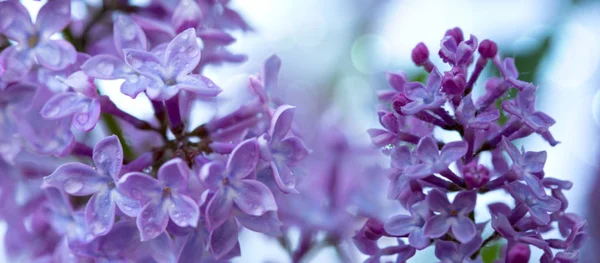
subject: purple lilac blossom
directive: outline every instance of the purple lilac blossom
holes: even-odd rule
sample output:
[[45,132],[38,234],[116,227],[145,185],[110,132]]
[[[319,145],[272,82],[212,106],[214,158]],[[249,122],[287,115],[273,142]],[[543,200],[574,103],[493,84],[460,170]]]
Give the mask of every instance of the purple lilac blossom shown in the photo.
[[[547,156],[545,151],[535,152],[520,150],[513,144],[515,140],[538,132],[552,147],[558,144],[548,129],[556,123],[551,117],[535,109],[535,85],[517,79],[519,74],[512,58],[502,58],[497,45],[489,40],[483,40],[478,48],[477,37],[471,36],[467,41],[458,27],[447,31],[440,45],[439,56],[452,68],[442,73],[429,59],[429,50],[425,44],[419,43],[412,52],[412,58],[417,66],[422,66],[429,74],[426,85],[418,82],[408,82],[405,73],[388,74],[388,81],[394,90],[378,93],[382,105],[378,109],[380,122],[384,129],[372,129],[368,131],[374,145],[390,158],[388,198],[400,202],[408,213],[402,213],[384,220],[382,231],[377,223],[378,218],[371,218],[355,236],[354,241],[361,252],[378,259],[380,255],[394,255],[389,248],[378,248],[377,240],[392,237],[408,241],[408,246],[419,251],[434,244],[436,257],[442,262],[482,262],[481,249],[491,242],[504,242],[505,246],[498,262],[526,262],[531,256],[530,247],[534,246],[544,252],[539,262],[577,262],[581,245],[586,239],[585,229],[587,225],[586,220],[567,211],[568,201],[563,192],[571,188],[573,183],[545,176],[544,167]],[[478,222],[476,214],[487,212],[474,209],[479,200],[478,195],[491,191],[506,191],[512,198],[514,206],[500,202],[489,205],[493,234],[485,234],[484,229],[490,222]],[[401,118],[417,120],[460,135],[460,139],[453,141],[441,141],[431,129],[408,127],[397,124]],[[502,79],[491,77],[485,84],[486,91],[482,97],[476,99],[472,92],[488,60],[499,70]],[[491,166],[482,161],[480,155],[484,152],[492,152]],[[506,123],[498,123],[501,109],[510,117]],[[518,91],[515,99],[503,95],[512,87]],[[398,250],[397,261],[406,261],[406,252]],[[558,224],[559,234],[550,233],[554,224]],[[469,74],[467,70],[475,61],[474,71]],[[419,136],[417,141],[408,136],[414,134]]]
[[[134,6],[124,1],[89,8],[90,17],[71,21],[71,0],[54,0],[42,6],[34,25],[27,10],[17,1],[0,2],[0,32],[2,39],[12,39],[0,48],[0,125],[3,137],[0,143],[0,166],[3,171],[0,181],[0,202],[5,210],[0,216],[9,226],[6,236],[5,249],[10,260],[33,262],[206,262],[225,261],[243,254],[237,233],[249,230],[273,237],[281,236],[284,230],[273,191],[285,195],[273,182],[280,180],[284,191],[292,191],[296,167],[309,153],[298,133],[291,131],[294,107],[273,101],[267,94],[275,89],[281,61],[276,55],[269,57],[259,75],[250,78],[247,89],[255,90],[254,98],[239,106],[239,110],[195,127],[188,127],[188,120],[194,117],[190,107],[197,101],[218,95],[221,89],[201,73],[206,65],[245,61],[245,55],[232,54],[225,48],[236,40],[230,34],[235,30],[250,30],[250,26],[224,1],[154,1],[148,6]],[[155,120],[142,120],[122,110],[107,96],[97,89],[97,80],[122,79],[121,93],[134,98],[143,91],[151,99]],[[280,177],[258,178],[255,169],[273,165],[280,172]]]

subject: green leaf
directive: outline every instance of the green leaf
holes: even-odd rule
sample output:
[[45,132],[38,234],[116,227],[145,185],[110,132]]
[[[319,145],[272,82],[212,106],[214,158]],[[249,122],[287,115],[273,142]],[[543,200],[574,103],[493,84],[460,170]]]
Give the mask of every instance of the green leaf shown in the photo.
[[481,249],[481,256],[484,263],[492,263],[500,257],[502,249],[504,246],[504,244],[500,242],[496,242]]

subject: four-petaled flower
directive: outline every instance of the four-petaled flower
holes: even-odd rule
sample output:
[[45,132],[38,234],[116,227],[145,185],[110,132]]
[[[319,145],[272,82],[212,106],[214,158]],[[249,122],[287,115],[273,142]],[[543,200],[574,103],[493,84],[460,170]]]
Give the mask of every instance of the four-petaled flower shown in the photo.
[[448,167],[451,163],[456,161],[465,155],[468,146],[466,142],[460,141],[451,142],[444,145],[441,150],[438,150],[438,146],[436,141],[432,136],[428,136],[421,139],[417,145],[414,154],[421,163],[406,168],[405,175],[414,178],[422,178],[435,173],[439,173],[448,170]]
[[438,259],[440,259],[440,263],[471,263],[482,262],[477,259],[471,259],[471,256],[478,251],[480,247],[483,242],[482,238],[477,234],[472,240],[467,243],[460,244],[450,241],[435,241],[435,254]]
[[404,85],[405,96],[412,101],[402,107],[402,111],[404,114],[411,115],[418,113],[425,110],[437,109],[445,103],[445,98],[440,92],[441,82],[442,78],[440,73],[435,67],[429,75],[426,85],[424,85],[420,82],[411,82]]
[[471,35],[469,40],[463,41],[457,44],[457,40],[454,36],[446,35],[441,41],[441,48],[439,52],[440,57],[446,62],[456,67],[460,67],[465,66],[471,61],[478,44],[477,38],[475,36]]
[[429,193],[426,198],[429,207],[432,211],[440,213],[427,220],[423,228],[425,237],[437,238],[445,234],[451,229],[452,233],[457,240],[464,244],[472,240],[476,234],[476,227],[473,221],[468,217],[469,213],[473,211],[476,203],[477,194],[473,191],[463,191],[458,194],[452,203],[450,203],[446,194],[437,189],[433,189]]
[[270,127],[269,132],[262,135],[258,140],[260,148],[260,154],[263,159],[268,162],[272,170],[275,182],[280,190],[286,193],[297,193],[295,186],[296,181],[293,173],[290,168],[306,157],[309,152],[301,139],[295,136],[286,136],[290,130],[292,123],[295,107],[287,105],[281,105],[274,112]]
[[412,205],[410,209],[411,215],[396,215],[389,219],[384,225],[385,231],[391,235],[398,236],[408,235],[408,241],[411,246],[417,249],[423,249],[430,245],[430,238],[424,236],[423,227],[425,223],[432,215],[425,201],[421,201]]
[[125,79],[121,86],[121,92],[133,98],[135,98],[139,93],[144,91],[151,81],[150,79],[134,71],[135,70],[125,63],[123,53],[123,49],[127,48],[139,50],[147,50],[147,40],[146,36],[140,27],[135,23],[131,17],[123,14],[116,14],[113,20],[113,41],[118,56],[110,54],[100,54],[93,57],[86,61],[81,67],[84,72],[90,76],[99,79],[105,79],[109,80],[116,79]]
[[518,203],[522,203],[526,208],[531,216],[537,224],[542,225],[546,225],[550,220],[550,216],[547,212],[554,212],[558,211],[561,207],[561,202],[555,198],[550,196],[540,196],[536,194],[532,189],[519,182],[513,182],[505,185],[506,189],[515,199]]
[[118,188],[126,195],[141,202],[143,206],[137,217],[136,223],[140,233],[141,240],[144,241],[156,238],[165,231],[170,218],[172,222],[181,227],[196,227],[200,216],[198,205],[195,200],[188,195],[188,182],[190,174],[190,169],[182,159],[176,158],[168,161],[159,168],[157,179],[143,173],[137,172],[128,173],[123,176],[118,183]]
[[516,146],[504,137],[502,140],[502,146],[509,156],[512,161],[511,171],[520,179],[524,180],[531,189],[534,194],[539,197],[544,197],[546,194],[543,186],[540,180],[543,175],[543,169],[547,156],[546,151],[536,152],[527,151],[527,152],[521,153]]
[[200,61],[200,47],[197,41],[195,29],[191,28],[182,32],[173,38],[164,51],[164,55],[162,51],[158,56],[149,52],[129,48],[123,49],[125,60],[136,72],[149,78],[152,80],[146,89],[146,93],[152,100],[167,100],[177,95],[180,90],[186,90],[200,96],[213,97],[220,93],[221,89],[217,86],[209,79],[201,75],[191,74]]
[[70,87],[74,91],[68,91],[56,94],[46,102],[40,113],[45,119],[59,119],[73,116],[71,123],[73,127],[82,131],[89,131],[94,128],[98,121],[100,116],[101,110],[100,102],[97,95],[96,87],[91,79],[82,71],[77,71],[62,82]]
[[[51,39],[51,36],[60,31],[68,25],[71,19],[71,6],[69,0],[55,0],[47,3],[41,8],[33,24],[26,8],[17,1],[5,1],[0,3],[0,32],[10,39],[15,40],[18,44],[10,47],[5,50],[11,65],[6,65],[13,72],[23,74],[27,73],[35,61],[47,68],[53,70],[59,70],[64,68],[76,60],[76,50],[70,43],[65,40],[59,39]],[[14,64],[16,66],[24,66],[14,72],[15,67],[10,67]],[[8,76],[18,78],[19,76]]]
[[537,133],[541,135],[553,146],[557,144],[549,131],[549,127],[555,124],[555,120],[546,114],[535,110],[535,95],[536,87],[532,85],[528,85],[518,93],[514,101],[504,101],[501,106],[504,110],[523,122],[527,126]]
[[277,207],[273,195],[267,186],[256,180],[248,178],[255,169],[258,162],[259,153],[258,146],[256,139],[248,139],[237,146],[230,155],[226,167],[221,162],[215,161],[203,165],[200,174],[201,181],[208,187],[208,191],[214,193],[208,202],[206,210],[206,225],[209,230],[215,229],[227,221],[232,212],[234,203],[241,211],[249,215],[260,216],[269,211],[276,211]]
[[44,187],[55,187],[61,189],[70,195],[79,196],[85,196],[92,195],[85,208],[85,218],[91,233],[97,236],[106,234],[111,230],[114,222],[115,214],[115,204],[125,214],[132,217],[138,216],[140,206],[137,201],[123,195],[121,191],[116,188],[116,181],[118,180],[122,165],[123,159],[123,153],[121,144],[116,136],[112,135],[98,142],[93,149],[93,157],[95,168],[90,166],[79,163],[67,163],[57,168],[51,175],[44,177]]

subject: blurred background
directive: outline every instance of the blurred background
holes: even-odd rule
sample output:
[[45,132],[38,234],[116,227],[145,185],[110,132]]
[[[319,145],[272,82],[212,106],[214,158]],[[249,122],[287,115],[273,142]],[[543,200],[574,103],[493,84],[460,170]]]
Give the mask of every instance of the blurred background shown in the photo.
[[[600,189],[595,193],[600,175],[598,164],[600,139],[600,1],[570,0],[425,1],[397,0],[252,0],[232,0],[231,7],[239,11],[252,27],[253,31],[235,35],[238,40],[232,47],[232,51],[248,55],[248,61],[240,65],[207,68],[205,74],[226,90],[219,104],[234,103],[239,91],[246,88],[248,76],[259,71],[264,60],[274,52],[283,59],[278,88],[274,93],[288,104],[297,106],[296,116],[300,132],[310,144],[323,139],[322,119],[335,118],[338,130],[345,135],[348,143],[360,148],[369,146],[368,128],[378,127],[375,90],[388,88],[385,72],[405,71],[412,78],[417,78],[425,71],[414,66],[410,58],[412,48],[421,41],[429,47],[433,63],[442,65],[437,53],[439,42],[447,29],[459,26],[466,35],[473,33],[480,41],[487,38],[496,41],[503,56],[515,56],[521,80],[532,81],[538,85],[538,109],[553,117],[557,122],[550,130],[561,143],[553,148],[536,135],[520,142],[528,150],[547,150],[546,175],[573,181],[575,186],[566,194],[571,203],[569,211],[587,216],[592,237],[600,221],[591,211],[600,210]],[[241,235],[242,257],[235,262],[286,262],[288,257],[277,241],[246,231]],[[384,209],[377,210],[381,218],[402,212],[385,200],[385,185],[388,181],[371,168],[354,175],[382,186],[365,194],[368,200],[377,200]],[[118,105],[140,117],[149,117],[153,114],[146,98],[141,96],[134,100],[118,93],[118,89],[105,85],[102,89],[117,101]],[[334,248],[330,247],[315,253],[311,262],[336,262],[340,260]],[[418,253],[411,262],[432,262],[433,249]],[[580,262],[594,262],[587,253],[600,247],[591,239]],[[27,0],[34,15],[41,4]],[[202,122],[210,118],[199,113],[193,121]],[[365,259],[356,251],[351,251],[351,257],[357,260]],[[479,82],[474,92],[480,95],[483,88]],[[333,220],[325,214],[319,221]],[[357,193],[353,188],[344,194],[353,195]],[[538,260],[540,254],[533,254],[532,259]],[[373,162],[379,162],[375,151]],[[354,224],[355,228],[347,231],[358,230],[359,224]],[[486,209],[484,204],[476,209]]]

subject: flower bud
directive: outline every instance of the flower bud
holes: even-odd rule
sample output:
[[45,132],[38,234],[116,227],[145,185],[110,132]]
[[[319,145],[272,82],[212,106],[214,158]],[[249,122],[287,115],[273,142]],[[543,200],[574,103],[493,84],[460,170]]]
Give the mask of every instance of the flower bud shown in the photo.
[[490,181],[490,174],[488,168],[480,164],[478,166],[476,162],[472,162],[468,164],[463,168],[463,176],[468,187],[470,189],[481,187]]
[[497,53],[498,49],[498,48],[495,42],[485,39],[480,43],[479,48],[478,50],[482,57],[489,59],[493,58]]
[[429,51],[426,45],[422,42],[420,42],[412,51],[411,57],[412,57],[413,62],[417,65],[422,65],[426,63],[428,59],[429,55]]
[[456,27],[446,31],[445,36],[450,36],[455,39],[456,43],[457,44],[458,44],[464,40],[464,38],[463,33],[461,29],[457,27]]
[[442,78],[442,87],[441,91],[447,94],[457,95],[458,94],[462,94],[466,86],[466,78],[464,74],[462,73],[445,72],[443,77]]
[[517,243],[510,248],[507,254],[506,261],[506,263],[518,263],[529,262],[531,252],[529,246],[525,244],[521,243]]

